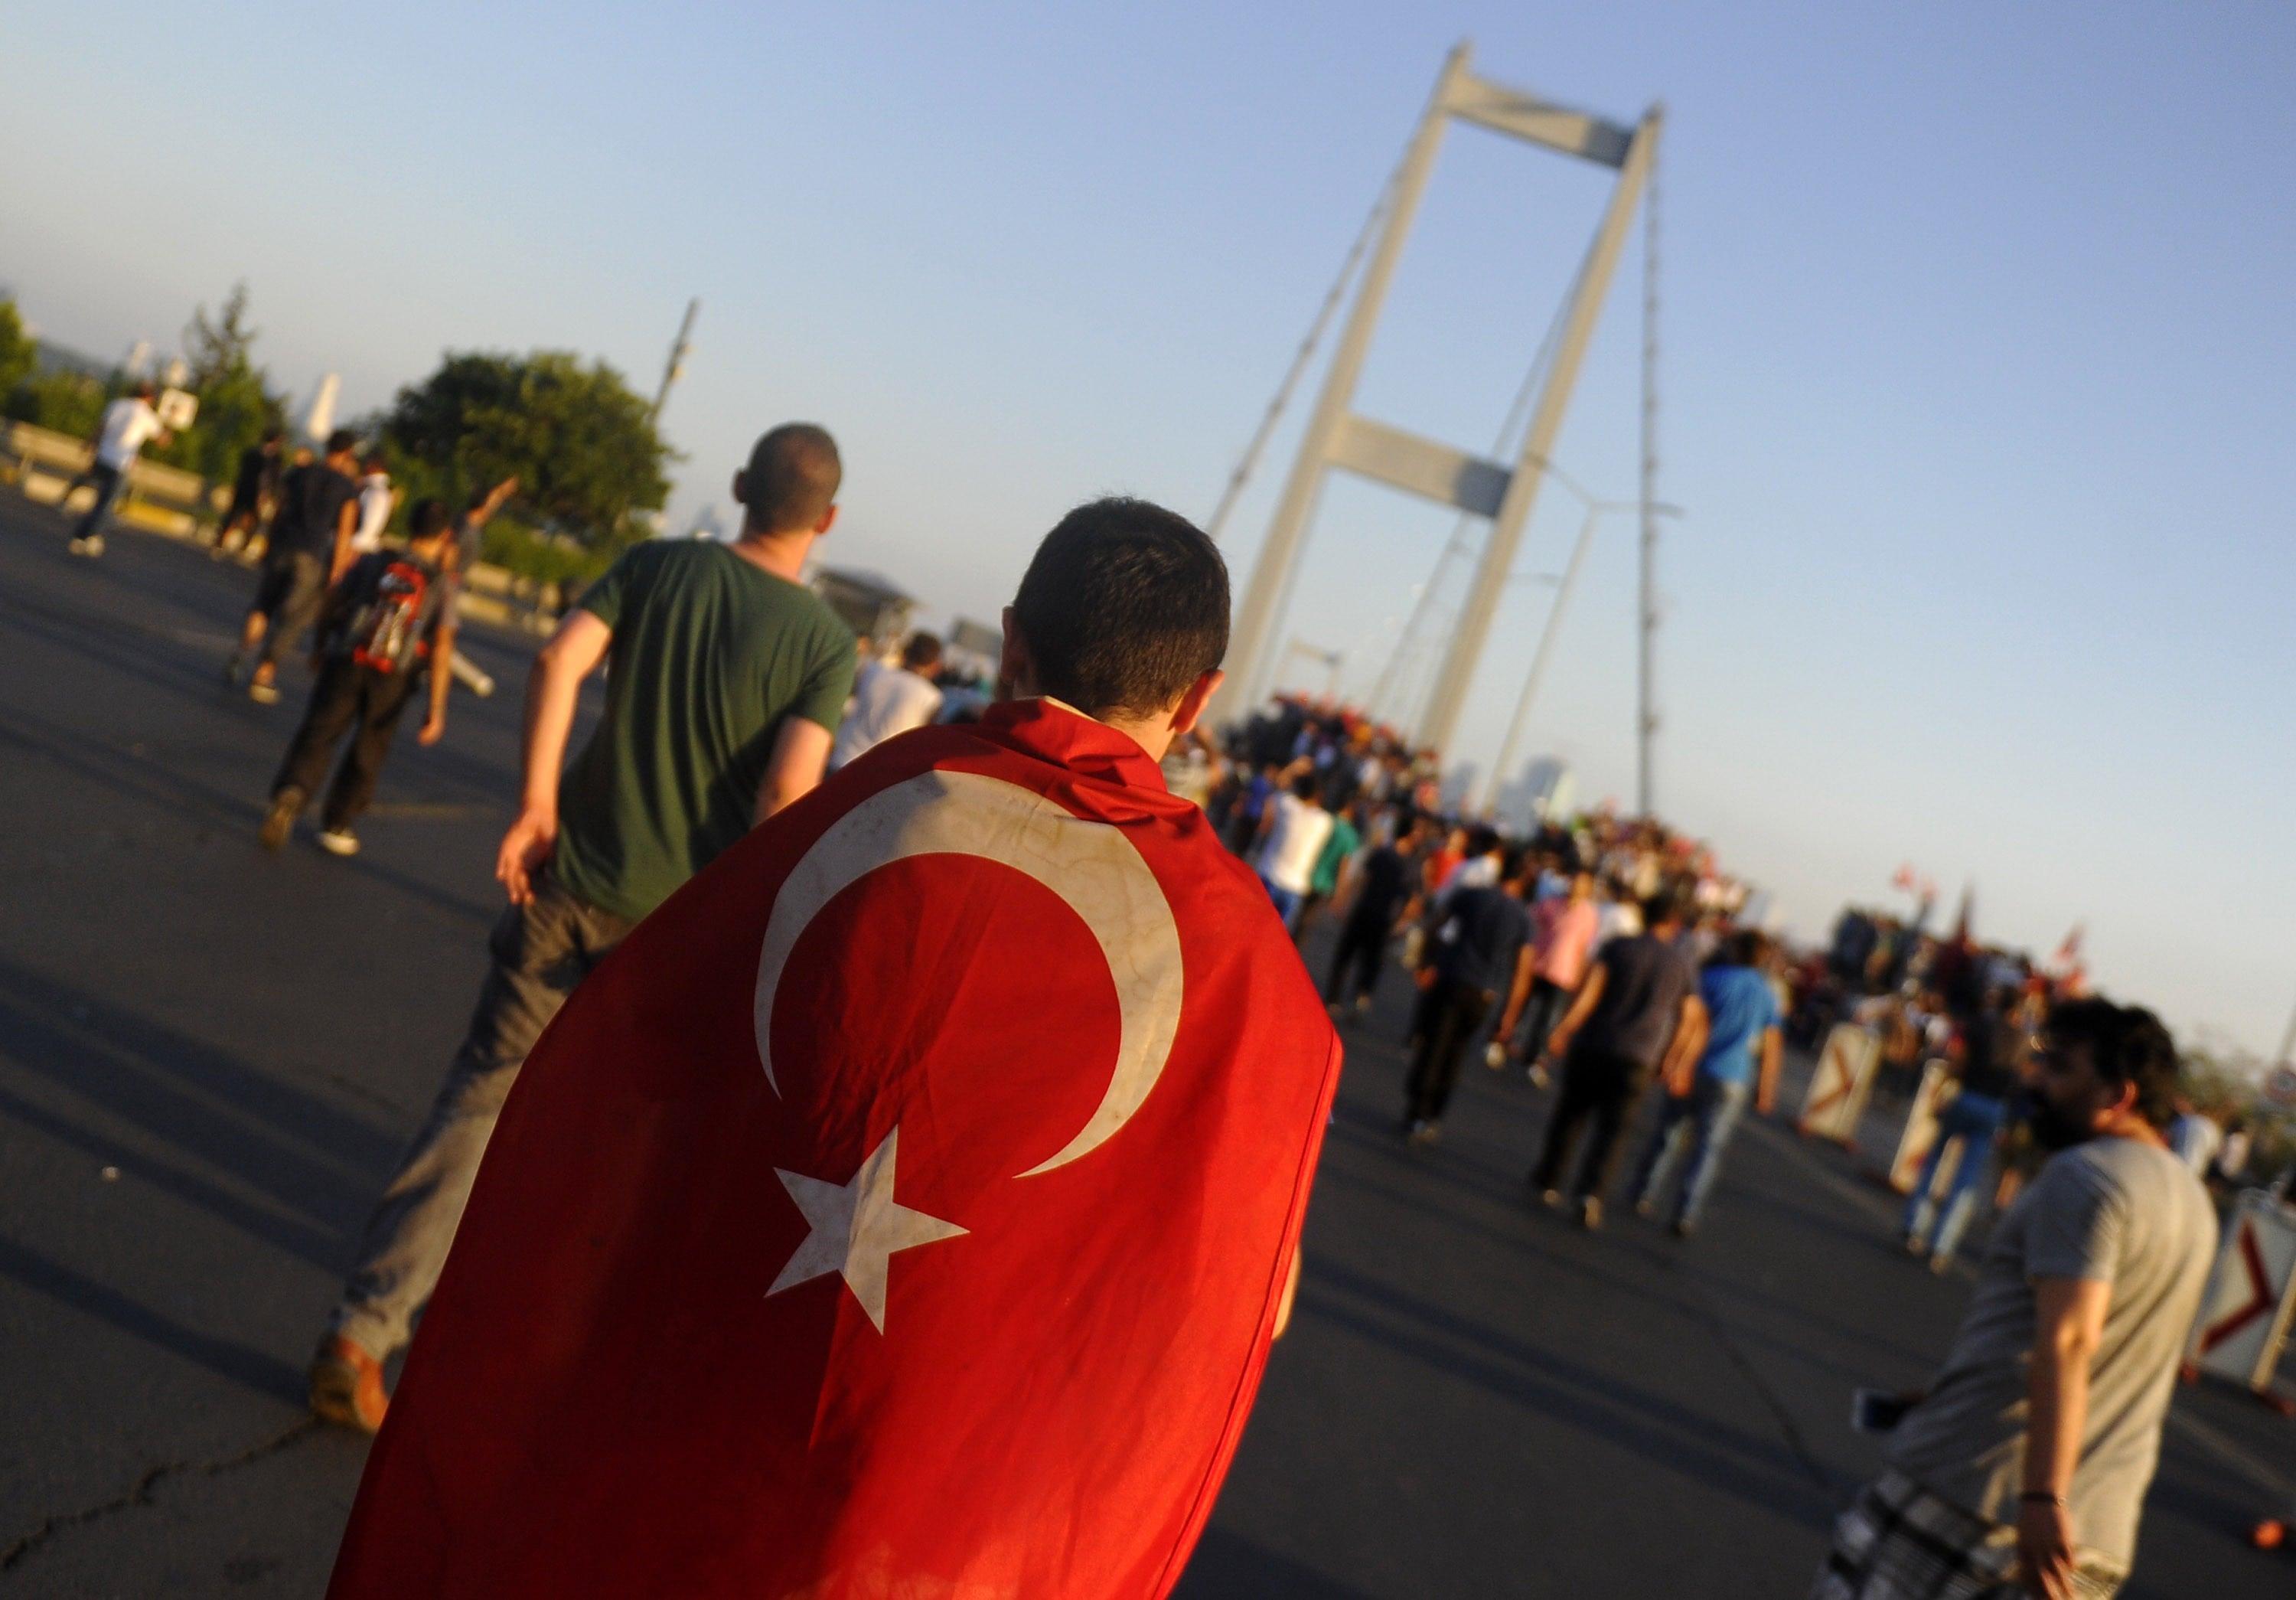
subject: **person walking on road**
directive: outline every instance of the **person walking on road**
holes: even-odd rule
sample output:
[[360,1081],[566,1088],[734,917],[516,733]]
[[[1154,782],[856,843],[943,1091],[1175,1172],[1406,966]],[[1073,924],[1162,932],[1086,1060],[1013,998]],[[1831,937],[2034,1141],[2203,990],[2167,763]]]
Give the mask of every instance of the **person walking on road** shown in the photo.
[[[1658,896],[1641,909],[1645,931],[1622,936],[1602,947],[1565,1017],[1548,1038],[1547,1055],[1562,1063],[1562,1082],[1529,1183],[1550,1206],[1572,1208],[1584,1227],[1600,1226],[1603,1200],[1626,1124],[1652,1077],[1675,1047],[1693,1045],[1705,1022],[1696,972],[1678,940],[1683,913],[1673,897]],[[1566,1172],[1583,1129],[1588,1135],[1567,1193]]]
[[156,413],[154,385],[140,382],[130,393],[112,401],[102,414],[89,466],[68,483],[57,504],[61,509],[82,485],[93,485],[94,499],[78,523],[68,546],[71,554],[91,558],[101,557],[104,550],[103,530],[127,485],[142,447],[147,443],[167,444],[171,437]]
[[2177,1071],[2174,1043],[2152,1013],[2094,997],[2062,1004],[2047,1022],[2028,1112],[2038,1145],[2054,1153],[2000,1223],[1943,1369],[1887,1436],[1883,1471],[1841,1518],[1811,1600],[1898,1600],[1907,1596],[2044,1596],[2109,1600],[2128,1575],[2183,1349],[2198,1310],[2217,1241],[2216,1214],[2201,1183],[2165,1145]]
[[381,548],[383,534],[398,503],[401,492],[390,485],[386,460],[379,448],[369,448],[362,462],[358,487],[358,516],[350,545],[356,554],[364,554]]
[[1320,802],[1318,784],[1313,770],[1300,770],[1291,779],[1288,789],[1273,796],[1264,808],[1259,826],[1261,841],[1258,856],[1258,872],[1288,931],[1292,928],[1311,888],[1314,867],[1333,828],[1333,816]]
[[1404,1131],[1411,1145],[1426,1146],[1439,1141],[1441,1120],[1457,1080],[1463,1056],[1504,992],[1505,1003],[1496,1035],[1507,1038],[1517,1021],[1531,985],[1533,957],[1529,921],[1523,901],[1536,885],[1536,866],[1520,858],[1504,871],[1504,882],[1453,890],[1431,939],[1431,979],[1423,998],[1406,1090]]
[[1669,1226],[1681,1238],[1694,1231],[1718,1171],[1725,1151],[1750,1098],[1759,1115],[1773,1112],[1783,1057],[1783,1016],[1768,974],[1769,942],[1759,931],[1735,931],[1700,975],[1699,988],[1705,1034],[1687,1080],[1669,1082],[1660,1120],[1632,1185],[1635,1209],[1640,1216],[1655,1217],[1660,1198],[1686,1150],[1689,1160]]
[[[2024,1030],[2004,1013],[1996,997],[1965,1016],[1958,1031],[1957,1093],[1939,1112],[1935,1140],[1911,1193],[1904,1218],[1904,1244],[1908,1254],[1928,1258],[1934,1272],[1947,1271],[1962,1238],[1985,1199],[1984,1181],[1991,1168],[1996,1149],[2010,1121],[2012,1103],[2019,1088],[2027,1039]],[[1941,1164],[1956,1150],[1952,1177],[1942,1197],[1935,1194]]]
[[894,735],[930,723],[940,709],[944,694],[931,678],[942,656],[942,644],[936,636],[920,630],[906,640],[899,666],[888,667],[872,656],[861,661],[857,671],[852,706],[841,722],[831,753],[830,770],[835,772],[872,747]]
[[254,598],[242,625],[240,643],[225,669],[227,681],[237,684],[250,655],[253,673],[247,682],[248,696],[261,704],[275,704],[280,697],[275,683],[277,657],[314,621],[328,593],[349,568],[357,515],[356,435],[339,429],[327,439],[324,460],[293,467],[283,478]]
[[1333,950],[1324,997],[1333,1010],[1350,1002],[1357,1015],[1368,1013],[1388,943],[1401,928],[1416,920],[1419,907],[1417,853],[1426,835],[1426,821],[1414,814],[1401,823],[1392,841],[1374,847],[1349,868],[1336,897],[1347,907]]
[[1583,866],[1572,873],[1564,893],[1537,898],[1532,908],[1535,954],[1534,980],[1520,1046],[1534,1084],[1544,1089],[1549,1079],[1544,1060],[1546,1040],[1585,976],[1601,920],[1595,900],[1595,876]]
[[232,498],[210,553],[219,559],[234,553],[257,538],[278,496],[282,475],[283,431],[275,425],[266,429],[259,440],[242,451],[236,471]]
[[282,847],[322,781],[346,733],[353,734],[326,794],[318,843],[334,856],[350,856],[360,849],[351,825],[369,804],[399,718],[428,668],[428,714],[416,737],[428,747],[443,736],[455,633],[452,597],[453,530],[444,503],[426,498],[411,513],[411,543],[404,552],[376,551],[361,555],[330,595],[317,628],[323,661],[308,708],[274,784],[271,805],[258,837],[266,849]]
[[[309,1373],[309,1404],[321,1418],[372,1432],[386,1409],[380,1365],[404,1342],[439,1276],[497,1115],[528,1053],[571,991],[643,917],[752,826],[818,785],[855,669],[854,636],[799,579],[810,549],[833,522],[842,464],[825,431],[800,423],[766,433],[733,483],[745,521],[736,541],[649,541],[627,550],[588,591],[536,658],[526,696],[522,807],[500,846],[496,872],[511,902],[488,941],[492,962],[470,1025],[432,1109],[365,1227],[357,1261]],[[588,743],[560,774],[581,684],[603,661],[611,665],[603,713]]]

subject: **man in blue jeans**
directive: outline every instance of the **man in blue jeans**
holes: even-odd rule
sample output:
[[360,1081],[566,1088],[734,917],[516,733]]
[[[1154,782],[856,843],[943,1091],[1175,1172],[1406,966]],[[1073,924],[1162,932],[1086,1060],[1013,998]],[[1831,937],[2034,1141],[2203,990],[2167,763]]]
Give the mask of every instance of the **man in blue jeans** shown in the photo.
[[1655,1216],[1659,1197],[1687,1148],[1688,1164],[1669,1227],[1678,1238],[1692,1233],[1719,1169],[1722,1156],[1750,1096],[1765,1116],[1773,1110],[1783,1054],[1782,1013],[1767,972],[1770,942],[1758,930],[1734,932],[1700,976],[1700,995],[1708,1019],[1706,1038],[1686,1085],[1670,1084],[1656,1131],[1644,1152],[1633,1188],[1635,1210],[1644,1217]]
[[[1933,1271],[1945,1272],[1980,1202],[1980,1182],[1989,1171],[1993,1153],[2009,1118],[2029,1041],[1997,1004],[1991,1004],[1963,1020],[1957,1031],[1959,1093],[1940,1111],[1937,1136],[1912,1192],[1903,1222],[1907,1253],[1929,1258]],[[1933,1194],[1940,1165],[1951,1150],[1958,1152],[1945,1194]]]

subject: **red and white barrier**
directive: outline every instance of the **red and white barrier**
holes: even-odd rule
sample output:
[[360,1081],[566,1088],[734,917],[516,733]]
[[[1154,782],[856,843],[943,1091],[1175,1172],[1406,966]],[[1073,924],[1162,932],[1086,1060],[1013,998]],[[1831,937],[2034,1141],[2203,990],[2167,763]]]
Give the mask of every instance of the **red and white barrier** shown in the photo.
[[1846,1145],[1852,1144],[1871,1088],[1880,1054],[1880,1038],[1874,1030],[1851,1023],[1839,1023],[1828,1033],[1796,1126],[1806,1136],[1830,1139]]
[[2296,1312],[2296,1209],[2262,1190],[2244,1191],[2228,1223],[2188,1350],[2188,1361],[2202,1370],[2235,1380],[2260,1392],[2268,1388]]
[[[1958,1083],[1942,1061],[1929,1062],[1910,1108],[1887,1177],[1891,1187],[1899,1194],[1911,1194],[1919,1178],[1922,1169],[1939,1140],[1940,1112],[1958,1092]],[[1948,1186],[1961,1153],[1958,1150],[1941,1164],[1933,1186],[1933,1193]]]

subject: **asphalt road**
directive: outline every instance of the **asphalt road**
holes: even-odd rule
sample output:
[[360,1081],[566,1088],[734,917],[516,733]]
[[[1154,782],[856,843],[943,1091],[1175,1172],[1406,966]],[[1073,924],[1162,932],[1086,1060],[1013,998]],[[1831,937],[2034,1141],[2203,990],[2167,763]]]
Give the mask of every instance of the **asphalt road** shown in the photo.
[[[396,749],[357,859],[257,849],[252,835],[305,683],[268,710],[224,690],[217,672],[250,578],[180,546],[122,533],[101,564],[66,558],[58,519],[0,493],[0,1593],[28,1596],[313,1596],[321,1589],[365,1455],[363,1441],[303,1419],[299,1376],[360,1218],[431,1093],[468,1013],[496,902],[489,862],[512,792],[521,642],[480,636],[467,648],[505,687],[489,702],[458,696],[444,744]],[[1591,1236],[1527,1205],[1520,1182],[1545,1104],[1521,1079],[1473,1068],[1439,1150],[1407,1153],[1394,1141],[1402,982],[1390,972],[1382,1013],[1358,1030],[1311,1218],[1304,1290],[1185,1596],[1800,1596],[1821,1554],[1830,1518],[1875,1458],[1844,1424],[1852,1387],[1916,1383],[1946,1344],[1967,1282],[1931,1277],[1889,1248],[1890,1205],[1841,1156],[1763,1125],[1743,1134],[1704,1233],[1686,1246],[1628,1218]],[[2248,1550],[2248,1523],[2288,1502],[2296,1431],[2239,1395],[2208,1388],[2180,1396],[2131,1594],[2233,1600],[2291,1594],[2296,1559]]]

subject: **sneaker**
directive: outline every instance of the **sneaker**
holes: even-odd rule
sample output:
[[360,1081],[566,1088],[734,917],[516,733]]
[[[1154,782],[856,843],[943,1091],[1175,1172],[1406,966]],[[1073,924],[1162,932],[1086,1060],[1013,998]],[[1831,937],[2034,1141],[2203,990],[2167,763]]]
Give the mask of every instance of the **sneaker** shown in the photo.
[[1412,1146],[1417,1148],[1431,1147],[1440,1142],[1441,1131],[1439,1123],[1431,1120],[1420,1120],[1412,1124],[1406,1136],[1406,1141]]
[[1367,995],[1358,995],[1354,1001],[1354,1007],[1357,1016],[1368,1016],[1372,1007],[1371,997]]
[[1551,1074],[1542,1060],[1533,1063],[1528,1070],[1528,1079],[1535,1089],[1544,1091],[1551,1086]]
[[308,1374],[308,1402],[313,1414],[325,1422],[370,1433],[380,1430],[390,1399],[384,1389],[381,1364],[357,1345],[340,1336],[331,1336],[323,1343],[312,1360]]
[[1645,1198],[1636,1200],[1633,1205],[1633,1211],[1636,1217],[1646,1220],[1654,1218],[1657,1213],[1657,1206],[1654,1200]]
[[1548,1210],[1561,1210],[1564,1204],[1564,1197],[1559,1190],[1553,1188],[1546,1188],[1540,1192],[1539,1200]]
[[1677,1240],[1688,1240],[1695,1230],[1695,1225],[1687,1218],[1677,1218],[1669,1226],[1668,1232]]
[[265,849],[275,851],[281,849],[288,840],[304,808],[307,798],[301,790],[290,786],[280,790],[274,797],[258,834],[259,841]]
[[1600,1227],[1603,1220],[1603,1204],[1598,1197],[1588,1195],[1579,1202],[1578,1221],[1582,1229],[1592,1231]]
[[252,677],[247,685],[247,693],[250,699],[258,704],[268,705],[278,703],[280,693],[275,682]]
[[316,836],[316,841],[321,848],[338,857],[349,857],[357,854],[360,849],[359,841],[348,827],[332,827],[324,829]]
[[1917,1259],[1926,1257],[1929,1253],[1928,1244],[1919,1235],[1909,1234],[1902,1239],[1902,1248],[1906,1254]]
[[102,535],[98,534],[84,537],[75,537],[68,543],[68,549],[72,554],[91,558],[101,557],[104,551],[104,540]]

